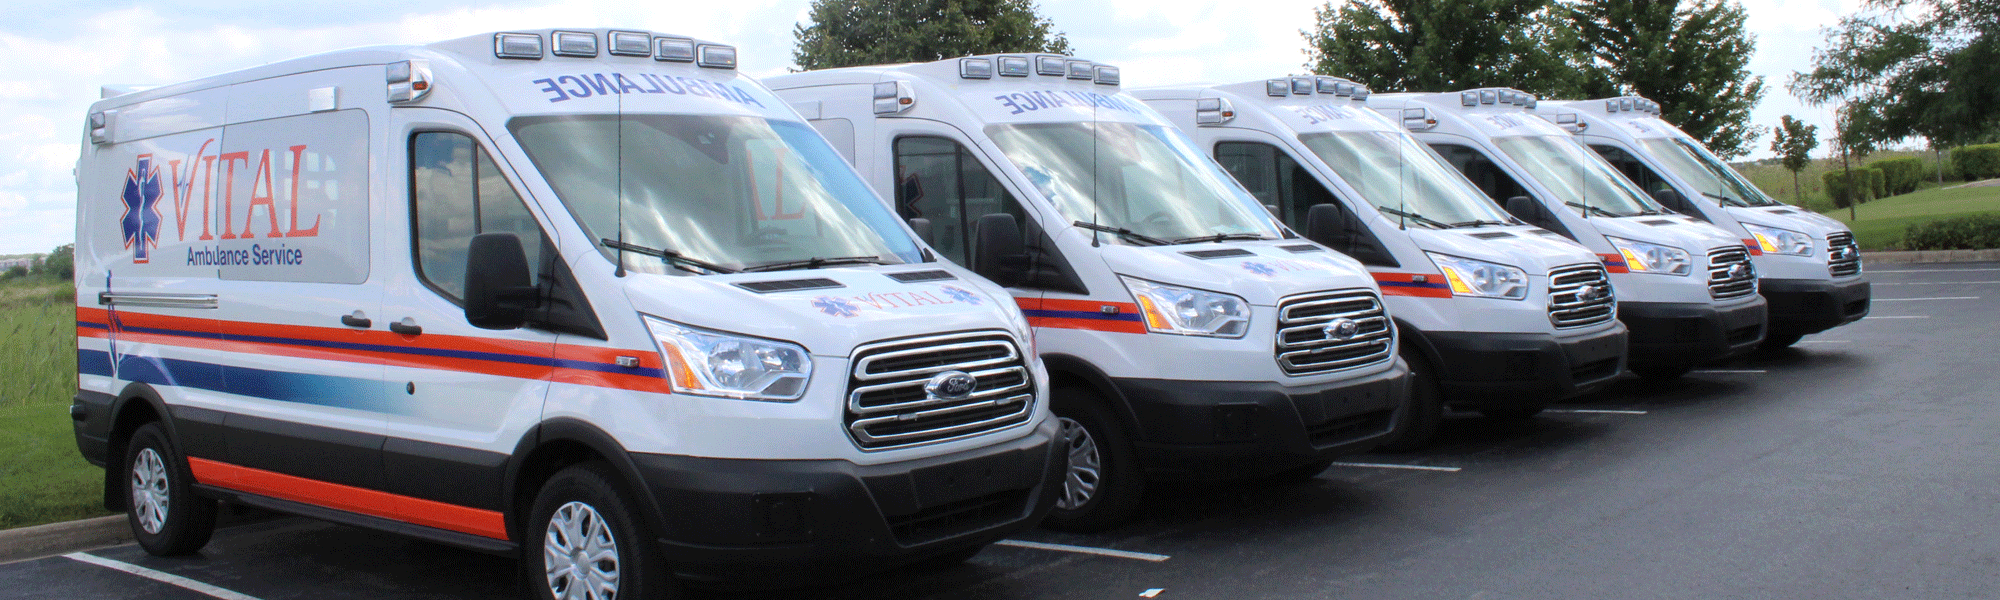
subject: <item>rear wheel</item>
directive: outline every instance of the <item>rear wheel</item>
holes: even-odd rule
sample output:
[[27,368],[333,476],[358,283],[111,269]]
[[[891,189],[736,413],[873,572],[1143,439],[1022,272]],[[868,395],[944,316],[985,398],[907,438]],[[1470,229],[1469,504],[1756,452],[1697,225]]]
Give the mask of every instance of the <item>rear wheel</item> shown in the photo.
[[136,540],[147,553],[159,556],[187,554],[200,550],[211,539],[216,519],[217,501],[199,496],[192,491],[192,476],[183,456],[178,453],[158,423],[147,423],[136,430],[130,439],[124,464],[129,495],[127,516]]
[[544,484],[532,506],[522,565],[533,596],[545,600],[614,600],[622,598],[677,598],[679,589],[655,554],[651,541],[628,500],[617,488],[609,468],[600,463],[583,463],[560,470]]
[[1057,503],[1043,523],[1050,528],[1073,531],[1098,531],[1121,525],[1136,511],[1144,489],[1144,482],[1137,466],[1128,434],[1119,426],[1103,400],[1095,393],[1084,388],[1066,387],[1055,390],[1052,406],[1059,421],[1068,457],[1068,469]]
[[1442,421],[1444,409],[1436,371],[1424,358],[1405,353],[1404,357],[1411,370],[1410,396],[1403,420],[1378,450],[1389,452],[1408,452],[1424,447],[1434,439]]

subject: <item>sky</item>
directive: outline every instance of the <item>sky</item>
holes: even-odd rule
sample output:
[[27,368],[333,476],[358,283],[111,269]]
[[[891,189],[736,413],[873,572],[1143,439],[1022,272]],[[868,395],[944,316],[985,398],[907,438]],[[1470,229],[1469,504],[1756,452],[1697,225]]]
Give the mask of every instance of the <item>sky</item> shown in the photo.
[[[75,168],[89,104],[99,98],[100,86],[174,83],[301,56],[357,46],[424,43],[495,31],[560,27],[617,27],[693,36],[738,45],[741,71],[754,76],[780,74],[792,66],[793,26],[806,19],[809,0],[652,1],[526,0],[375,0],[296,2],[191,0],[169,3],[105,0],[0,0],[0,65],[0,254],[43,252],[74,240]],[[1120,67],[1126,87],[1245,81],[1305,72],[1301,29],[1311,29],[1320,0],[1039,0],[1041,10],[1069,39],[1075,56]],[[1748,70],[1765,78],[1767,94],[1751,115],[1755,125],[1770,127],[1787,113],[1831,130],[1831,111],[1804,106],[1783,88],[1791,73],[1809,69],[1812,50],[1823,42],[1820,29],[1857,10],[1861,0],[1742,0],[1757,47]],[[1769,157],[1768,136],[1759,140],[1752,157]]]

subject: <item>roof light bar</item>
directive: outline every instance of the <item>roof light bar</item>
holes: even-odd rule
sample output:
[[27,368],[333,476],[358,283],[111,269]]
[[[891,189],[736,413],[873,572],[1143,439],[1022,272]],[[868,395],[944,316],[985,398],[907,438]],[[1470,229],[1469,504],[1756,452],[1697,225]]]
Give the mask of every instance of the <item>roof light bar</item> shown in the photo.
[[621,31],[610,31],[608,35],[608,51],[611,55],[644,57],[651,54],[651,35],[645,32]]
[[1619,111],[1633,111],[1633,102],[1630,97],[1619,98]]
[[1266,81],[1266,89],[1267,95],[1275,97],[1281,97],[1289,95],[1289,83],[1283,79],[1271,79]]
[[1090,61],[1080,60],[1068,60],[1066,63],[1066,78],[1073,80],[1090,80],[1094,77],[1093,69],[1093,65]]
[[707,68],[732,69],[737,68],[737,53],[736,48],[732,46],[712,44],[702,44],[697,47],[697,65]]
[[1470,107],[1478,105],[1478,93],[1471,91],[1460,92],[1462,105]]
[[1121,82],[1121,75],[1118,67],[1106,65],[1096,65],[1094,68],[1094,75],[1093,82],[1100,85],[1118,86]]
[[1355,88],[1352,94],[1353,100],[1360,101],[1366,100],[1372,93],[1370,89],[1365,86],[1359,84],[1355,84]]
[[1534,109],[1538,103],[1538,97],[1532,94],[1522,93],[1523,107],[1530,109]]
[[1334,86],[1334,95],[1341,97],[1349,97],[1353,95],[1356,86],[1346,83],[1339,83]]
[[1294,77],[1289,80],[1290,93],[1296,95],[1310,95],[1314,92],[1315,86],[1313,80],[1307,77]]
[[1481,90],[1478,92],[1480,104],[1490,105],[1495,104],[1497,97],[1497,93],[1492,90]]
[[586,58],[595,58],[598,54],[598,41],[593,32],[556,31],[551,33],[552,41],[552,54],[559,56]]
[[1425,131],[1435,127],[1438,123],[1436,119],[1430,117],[1427,110],[1423,108],[1404,108],[1401,114],[1401,119],[1406,129],[1414,131]]
[[387,84],[387,100],[392,103],[411,102],[422,98],[428,94],[433,86],[428,60],[416,59],[390,63],[385,66],[385,80]]
[[656,61],[677,62],[693,62],[696,58],[696,51],[695,44],[692,39],[663,37],[654,39],[654,49],[653,56]]
[[1220,98],[1198,98],[1196,102],[1195,113],[1197,125],[1219,125],[1224,124],[1234,119],[1235,115],[1232,104],[1226,99]]
[[907,111],[914,106],[914,99],[913,90],[905,83],[898,81],[886,81],[874,84],[873,91],[873,112],[879,116],[896,115]]
[[1329,77],[1318,77],[1314,80],[1317,93],[1322,94],[1335,94],[1341,83],[1337,78]]
[[1028,57],[1018,56],[1001,56],[998,60],[998,72],[1001,77],[1025,77],[1031,74],[1030,62]]
[[1066,75],[1065,57],[1058,55],[1042,55],[1036,57],[1036,71],[1038,75],[1047,76],[1062,76]]
[[989,58],[974,57],[960,59],[959,70],[961,78],[970,79],[991,79],[993,75],[993,61]]
[[107,111],[105,112],[94,112],[89,115],[89,136],[93,144],[102,144],[111,142],[111,118],[115,111]]
[[538,60],[543,58],[543,48],[542,39],[539,34],[525,33],[496,33],[495,38],[495,54],[497,58]]

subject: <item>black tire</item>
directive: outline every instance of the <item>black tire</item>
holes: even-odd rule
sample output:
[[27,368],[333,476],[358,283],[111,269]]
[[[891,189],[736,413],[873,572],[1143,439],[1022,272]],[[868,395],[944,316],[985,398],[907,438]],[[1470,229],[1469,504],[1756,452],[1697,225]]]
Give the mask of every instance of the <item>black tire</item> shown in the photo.
[[1333,459],[1321,459],[1296,467],[1277,472],[1265,478],[1267,482],[1278,485],[1287,485],[1303,483],[1314,480],[1320,474],[1329,468],[1336,461]]
[[1693,370],[1694,365],[1637,365],[1629,367],[1636,375],[1647,380],[1660,381],[1673,379],[1681,377]]
[[1123,524],[1137,511],[1146,484],[1137,465],[1129,435],[1110,411],[1105,401],[1092,390],[1064,386],[1053,391],[1052,409],[1060,422],[1070,464],[1056,504],[1042,524],[1052,529],[1084,532],[1105,530]]
[[1519,420],[1531,418],[1543,412],[1544,407],[1534,407],[1530,408],[1510,408],[1481,410],[1480,413],[1487,418],[1502,420]]
[[1409,452],[1425,447],[1433,441],[1443,419],[1444,407],[1436,370],[1424,358],[1406,353],[1404,357],[1411,371],[1409,403],[1401,423],[1376,450],[1386,452]]
[[[680,589],[658,557],[653,541],[628,496],[621,491],[610,468],[602,463],[590,462],[569,466],[549,478],[540,489],[530,511],[521,560],[525,582],[532,597],[549,600],[629,598],[647,599],[680,597]],[[608,553],[606,557],[586,561],[584,555],[592,550]],[[589,595],[592,586],[601,590],[608,583],[612,594]],[[615,577],[607,582],[601,576],[607,572]]]
[[136,540],[145,551],[156,556],[184,555],[198,551],[208,543],[214,531],[217,513],[217,502],[213,499],[199,496],[192,489],[193,479],[185,459],[173,445],[161,426],[156,422],[142,425],[129,438],[123,467],[128,496],[127,518]]
[[1789,347],[1797,343],[1804,335],[1803,333],[1774,333],[1769,333],[1759,347],[1763,351],[1772,351],[1781,350]]
[[981,545],[952,551],[914,563],[910,568],[921,571],[938,571],[953,568],[963,564],[985,549],[986,545]]

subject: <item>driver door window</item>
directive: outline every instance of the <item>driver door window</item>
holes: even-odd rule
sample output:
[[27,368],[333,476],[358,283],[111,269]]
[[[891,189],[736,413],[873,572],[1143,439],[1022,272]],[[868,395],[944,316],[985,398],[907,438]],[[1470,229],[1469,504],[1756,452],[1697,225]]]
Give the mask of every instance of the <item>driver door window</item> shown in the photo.
[[970,248],[976,247],[974,228],[981,216],[992,214],[1011,214],[1017,223],[1026,224],[1027,215],[1021,205],[979,161],[977,157],[956,141],[941,137],[911,136],[896,139],[894,146],[896,172],[895,209],[903,219],[922,218],[930,220],[934,247],[944,257],[961,265],[970,265]]
[[1219,163],[1263,205],[1276,208],[1278,216],[1288,225],[1303,230],[1307,214],[1315,204],[1339,204],[1339,199],[1323,185],[1302,165],[1285,152],[1269,144],[1249,142],[1221,142],[1216,145],[1216,156]]
[[539,259],[547,239],[534,218],[485,150],[467,135],[445,132],[420,132],[411,137],[412,227],[417,273],[426,285],[456,303],[463,298],[465,269],[471,237],[480,233],[507,232],[517,235],[527,256],[533,280],[538,282],[542,266]]

